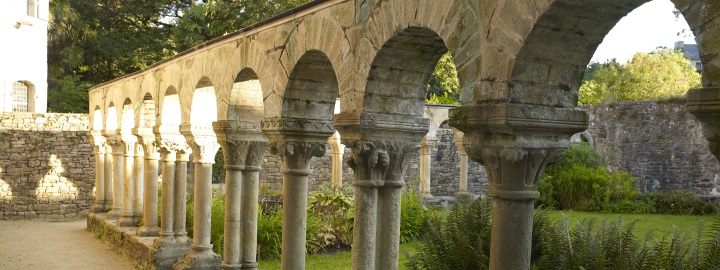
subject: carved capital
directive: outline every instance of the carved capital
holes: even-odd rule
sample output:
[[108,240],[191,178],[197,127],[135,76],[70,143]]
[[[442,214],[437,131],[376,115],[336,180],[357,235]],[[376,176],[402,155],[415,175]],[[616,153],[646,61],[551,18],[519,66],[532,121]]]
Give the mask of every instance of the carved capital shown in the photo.
[[229,169],[253,169],[260,170],[263,156],[268,146],[268,140],[259,128],[259,123],[244,122],[238,121],[218,121],[213,124],[213,129],[217,135],[217,139],[223,149],[225,167]]
[[325,154],[326,148],[326,142],[289,141],[283,140],[279,140],[270,143],[270,150],[272,154],[280,155],[287,169],[292,170],[306,171],[309,175],[309,167],[312,157],[321,157]]
[[192,151],[194,162],[199,163],[213,164],[218,150],[220,147],[215,137],[207,136],[193,136],[192,140],[190,144]]
[[368,141],[349,139],[343,142],[352,149],[352,154],[346,162],[353,170],[356,176],[355,186],[403,186],[404,182],[403,177],[412,156],[417,153],[418,143],[391,141]]
[[712,154],[718,159],[720,159],[720,88],[702,88],[698,89],[691,89],[687,94],[687,100],[686,105],[691,114],[697,118],[701,122],[703,130],[703,134],[709,142],[709,147]]
[[159,159],[160,152],[160,148],[159,143],[155,140],[154,135],[152,139],[146,137],[142,137],[144,138],[139,142],[142,144],[144,153],[145,159],[150,160],[155,160]]
[[436,138],[432,138],[428,139],[427,137],[424,137],[421,143],[420,152],[421,155],[428,155],[430,154],[433,147],[437,144],[437,140]]
[[547,165],[558,161],[565,155],[565,148],[519,148],[487,147],[485,148],[473,149],[467,153],[471,159],[478,161],[486,167],[490,181],[490,188],[487,194],[492,197],[498,197],[502,199],[513,200],[520,200],[535,199],[540,196],[537,191],[537,187],[539,176]]

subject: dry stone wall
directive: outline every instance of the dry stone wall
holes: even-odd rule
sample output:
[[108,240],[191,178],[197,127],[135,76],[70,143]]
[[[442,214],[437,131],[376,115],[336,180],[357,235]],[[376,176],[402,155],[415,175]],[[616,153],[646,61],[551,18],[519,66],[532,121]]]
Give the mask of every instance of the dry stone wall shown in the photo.
[[640,190],[644,192],[672,189],[689,190],[701,195],[719,195],[718,190],[720,183],[720,164],[709,151],[707,140],[702,135],[701,125],[687,110],[684,103],[629,102],[606,105],[586,105],[580,107],[589,113],[590,119],[588,130],[592,136],[597,150],[608,161],[610,169],[628,171],[640,181]]
[[59,219],[86,215],[93,202],[94,172],[94,155],[90,140],[86,134],[89,128],[89,119],[87,114],[44,114],[22,113],[1,113],[0,121],[0,219]]

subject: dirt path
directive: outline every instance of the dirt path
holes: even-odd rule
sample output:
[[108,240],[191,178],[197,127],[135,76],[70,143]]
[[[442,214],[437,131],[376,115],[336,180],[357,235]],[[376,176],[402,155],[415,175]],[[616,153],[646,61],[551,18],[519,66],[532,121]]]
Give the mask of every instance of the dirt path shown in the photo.
[[87,222],[83,219],[64,222],[36,221],[0,221],[0,270],[49,269],[89,270],[106,269],[135,269],[130,259],[114,252],[110,246],[95,238],[93,234],[85,230]]

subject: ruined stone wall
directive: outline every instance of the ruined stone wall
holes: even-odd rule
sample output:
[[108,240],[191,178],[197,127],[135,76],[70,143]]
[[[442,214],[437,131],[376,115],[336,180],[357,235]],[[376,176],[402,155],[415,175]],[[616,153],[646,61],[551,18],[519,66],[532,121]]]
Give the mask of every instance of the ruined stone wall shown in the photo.
[[644,192],[671,189],[681,189],[693,191],[701,195],[718,195],[720,168],[720,164],[709,151],[707,140],[703,137],[700,124],[687,110],[684,103],[629,102],[606,105],[586,105],[580,107],[589,113],[590,119],[588,130],[594,139],[598,152],[607,159],[610,169],[628,171],[640,181],[640,190]]
[[95,159],[90,139],[86,134],[89,128],[89,120],[87,114],[43,114],[21,113],[1,113],[0,118],[0,219],[31,219],[35,218],[58,219],[85,215],[93,202],[93,196]]

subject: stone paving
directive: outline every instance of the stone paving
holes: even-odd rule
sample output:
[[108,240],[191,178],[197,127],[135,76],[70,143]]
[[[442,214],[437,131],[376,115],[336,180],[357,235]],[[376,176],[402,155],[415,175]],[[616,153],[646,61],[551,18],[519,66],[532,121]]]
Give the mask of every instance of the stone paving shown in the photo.
[[84,270],[111,269],[115,270],[130,269],[135,269],[134,264],[127,258],[117,253],[107,244],[97,240],[94,235],[86,230],[86,219],[59,222],[32,220],[0,221],[0,270],[9,269],[15,270],[34,269],[61,269]]

